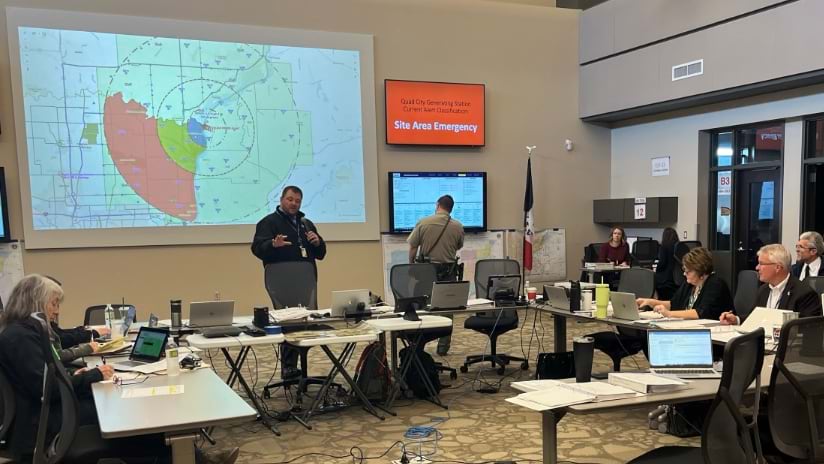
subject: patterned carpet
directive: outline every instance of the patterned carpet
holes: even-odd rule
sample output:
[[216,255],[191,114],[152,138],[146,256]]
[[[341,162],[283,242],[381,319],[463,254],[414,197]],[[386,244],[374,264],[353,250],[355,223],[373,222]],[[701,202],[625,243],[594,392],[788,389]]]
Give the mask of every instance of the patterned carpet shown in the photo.
[[[456,380],[443,376],[441,381],[451,386],[441,392],[441,399],[449,408],[445,410],[427,401],[401,398],[395,404],[396,417],[389,415],[382,421],[356,406],[312,417],[309,431],[294,420],[276,423],[283,436],[276,437],[259,422],[215,429],[213,436],[221,447],[238,446],[242,449],[238,463],[342,463],[351,462],[388,463],[401,456],[401,441],[409,451],[424,455],[433,462],[474,463],[501,460],[512,460],[519,463],[541,462],[541,415],[503,400],[518,393],[508,385],[512,381],[532,378],[537,352],[553,351],[552,317],[530,311],[520,328],[499,337],[499,351],[517,355],[528,353],[531,365],[529,371],[521,371],[517,365],[509,368],[504,376],[499,376],[486,364],[473,366]],[[650,430],[645,422],[648,409],[585,416],[567,415],[558,425],[559,459],[578,463],[612,463],[625,462],[653,448],[674,444],[700,446],[699,438],[682,439]],[[429,343],[427,350],[438,360],[458,368],[466,355],[477,353],[484,349],[488,339],[483,335],[463,328],[464,316],[456,316],[451,352],[443,358],[434,354],[436,342]],[[273,348],[265,347],[251,353],[245,365],[246,377],[259,393],[272,375],[279,376]],[[421,443],[403,437],[408,428],[419,426],[437,427],[440,438]],[[319,348],[310,351],[310,374],[324,374],[332,365]],[[568,346],[574,336],[610,329],[605,325],[595,323],[581,324],[569,322],[568,327]],[[277,389],[265,403],[272,412],[287,410],[286,392]],[[223,377],[227,371],[221,354],[215,350],[204,355]],[[593,371],[599,372],[611,371],[611,360],[596,350]],[[623,360],[623,368],[647,367],[643,354]],[[475,391],[484,384],[501,386],[499,393],[486,394]],[[352,373],[363,346],[359,346],[348,367]]]

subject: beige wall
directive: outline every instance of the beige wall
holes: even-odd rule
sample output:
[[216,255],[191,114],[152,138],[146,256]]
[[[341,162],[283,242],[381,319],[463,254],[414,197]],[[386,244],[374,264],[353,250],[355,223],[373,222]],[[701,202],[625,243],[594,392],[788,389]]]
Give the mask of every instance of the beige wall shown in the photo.
[[[515,228],[521,224],[526,145],[538,145],[534,161],[536,227],[565,227],[567,231],[567,272],[576,276],[582,247],[601,233],[591,221],[591,199],[609,196],[610,136],[607,129],[584,125],[578,119],[578,11],[472,0],[247,0],[232,2],[221,0],[144,0],[139,2],[92,0],[0,0],[0,6],[23,6],[218,22],[374,34],[381,229],[387,230],[386,172],[392,170],[488,170],[490,228]],[[52,274],[63,281],[67,294],[62,317],[64,325],[80,323],[84,306],[123,298],[137,305],[143,318],[149,311],[168,316],[168,300],[173,297],[187,301],[212,298],[214,291],[237,301],[237,312],[249,314],[254,304],[269,304],[262,283],[262,268],[245,245],[225,245],[29,251],[24,256],[26,271]],[[382,80],[386,78],[486,83],[487,89],[487,146],[482,149],[400,149],[384,145]],[[381,250],[378,242],[330,243],[327,259],[320,263],[319,303],[327,306],[331,289],[367,287],[382,293]],[[15,238],[21,238],[22,230],[5,21],[0,30],[0,164],[7,168],[11,220]],[[565,138],[575,141],[575,150],[569,154],[562,149]]]

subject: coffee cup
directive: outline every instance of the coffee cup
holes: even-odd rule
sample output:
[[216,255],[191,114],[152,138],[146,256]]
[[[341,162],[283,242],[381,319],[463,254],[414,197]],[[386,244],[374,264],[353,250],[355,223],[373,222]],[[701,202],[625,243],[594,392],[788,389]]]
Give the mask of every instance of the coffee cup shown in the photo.
[[527,290],[527,297],[530,302],[534,302],[536,300],[537,294],[537,288],[533,287],[529,287],[525,290]]

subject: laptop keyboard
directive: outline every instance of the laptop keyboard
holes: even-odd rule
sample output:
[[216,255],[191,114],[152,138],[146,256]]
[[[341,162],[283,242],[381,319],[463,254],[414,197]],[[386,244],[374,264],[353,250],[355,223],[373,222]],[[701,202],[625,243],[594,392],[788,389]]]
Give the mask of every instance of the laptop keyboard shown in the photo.
[[655,374],[678,375],[714,375],[717,373],[712,369],[655,369]]

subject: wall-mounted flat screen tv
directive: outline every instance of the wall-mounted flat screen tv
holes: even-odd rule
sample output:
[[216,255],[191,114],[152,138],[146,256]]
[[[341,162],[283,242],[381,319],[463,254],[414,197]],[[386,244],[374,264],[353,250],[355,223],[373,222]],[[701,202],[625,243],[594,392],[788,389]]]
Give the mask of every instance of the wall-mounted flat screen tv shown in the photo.
[[8,242],[12,240],[9,222],[8,204],[7,200],[5,176],[4,168],[0,167],[0,221],[2,222],[0,232],[0,242]]
[[481,84],[449,83],[396,80],[385,80],[386,143],[398,145],[457,146],[481,147],[485,145],[485,86]]
[[467,232],[479,232],[487,230],[487,217],[486,172],[389,172],[390,233],[409,233],[420,219],[434,213],[437,200],[443,195],[448,194],[452,196],[455,202],[451,216],[460,221]]

